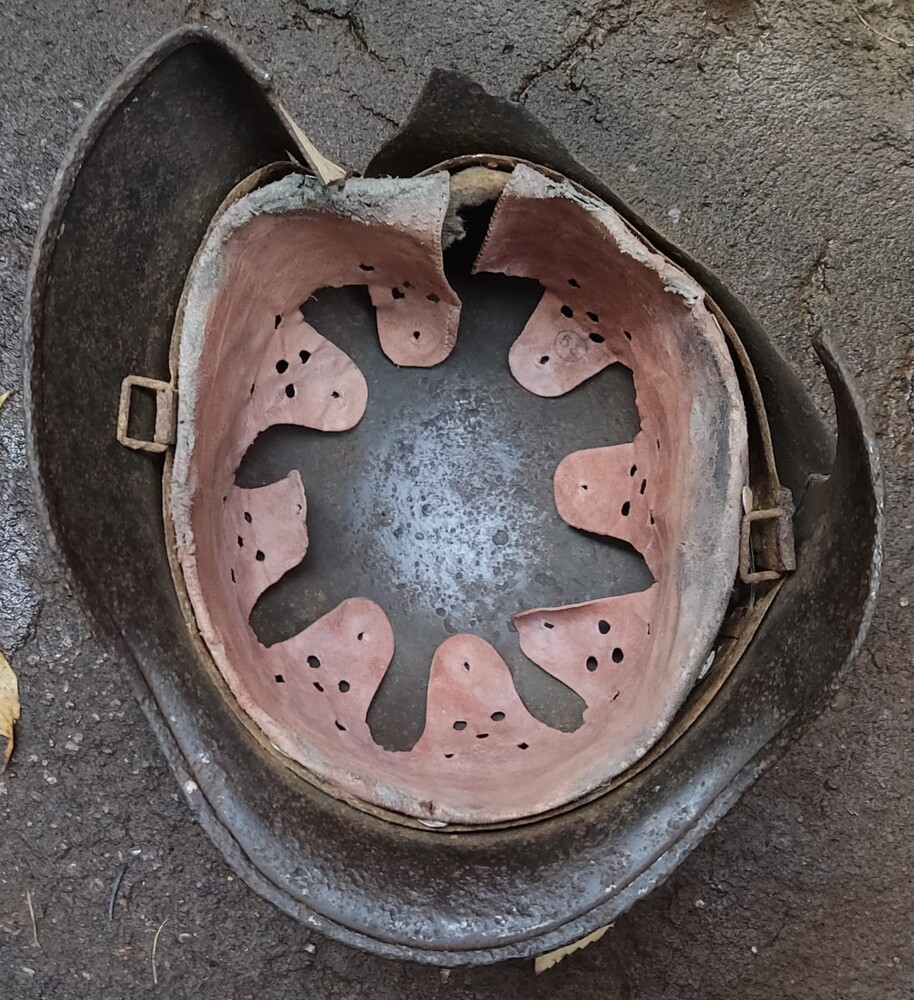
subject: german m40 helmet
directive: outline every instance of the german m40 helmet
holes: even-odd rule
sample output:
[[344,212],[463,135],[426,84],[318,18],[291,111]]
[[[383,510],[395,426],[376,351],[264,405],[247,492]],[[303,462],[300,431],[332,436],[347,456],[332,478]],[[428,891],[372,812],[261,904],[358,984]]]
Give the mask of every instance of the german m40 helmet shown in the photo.
[[762,330],[717,279],[638,217],[526,113],[453,74],[435,73],[405,126],[356,177],[322,157],[277,101],[269,80],[228,44],[200,29],[182,29],[148,50],[107,95],[75,144],[53,191],[33,267],[28,316],[31,450],[53,537],[89,605],[135,666],[140,699],[194,810],[235,869],[261,894],[327,933],[375,952],[452,965],[539,954],[594,932],[664,878],[820,705],[863,639],[878,576],[882,502],[874,449],[851,385],[827,340],[816,344],[835,397],[837,443]]

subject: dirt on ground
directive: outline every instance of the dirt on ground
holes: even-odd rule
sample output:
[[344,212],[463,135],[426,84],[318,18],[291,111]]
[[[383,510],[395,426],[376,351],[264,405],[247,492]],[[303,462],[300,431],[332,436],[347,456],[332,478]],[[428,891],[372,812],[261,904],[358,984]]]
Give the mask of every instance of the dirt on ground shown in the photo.
[[[499,0],[314,0],[211,0],[5,0],[0,15],[0,385],[14,391],[0,415],[0,640],[22,683],[22,715],[12,765],[0,779],[0,996],[12,1000],[162,996],[222,1000],[314,998],[497,997],[651,1000],[906,1000],[914,994],[914,741],[911,736],[914,695],[914,317],[914,14],[904,0]],[[285,102],[329,156],[358,170],[403,121],[428,72],[436,65],[464,70],[490,90],[522,102],[637,209],[719,273],[758,316],[825,406],[828,397],[807,336],[818,328],[829,331],[859,382],[887,469],[887,548],[881,597],[867,644],[833,704],[661,888],[637,905],[598,942],[537,979],[529,962],[452,972],[374,959],[313,935],[247,890],[193,821],[128,686],[127,669],[78,609],[46,547],[35,511],[24,452],[20,328],[25,276],[44,200],[70,138],[112,77],[158,35],[188,20],[211,24],[240,41],[275,74]],[[155,935],[158,988],[153,985],[151,953]]]

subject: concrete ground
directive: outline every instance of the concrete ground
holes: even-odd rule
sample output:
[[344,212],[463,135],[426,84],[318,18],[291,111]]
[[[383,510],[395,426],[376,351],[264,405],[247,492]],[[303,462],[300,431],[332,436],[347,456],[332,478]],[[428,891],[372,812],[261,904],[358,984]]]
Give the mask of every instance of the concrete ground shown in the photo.
[[[357,997],[535,998],[897,1000],[914,996],[914,741],[912,735],[914,603],[914,280],[914,14],[904,0],[499,0],[312,0],[191,0],[4,0],[0,15],[0,386],[14,390],[0,417],[0,640],[20,676],[23,710],[12,767],[0,778],[0,995],[7,1000],[164,996],[219,1000]],[[157,35],[191,18],[212,23],[246,44],[276,75],[288,104],[327,153],[357,169],[403,119],[427,72],[436,64],[468,71],[490,90],[520,99],[634,205],[720,273],[765,324],[812,385],[822,384],[806,340],[809,330],[828,328],[856,374],[879,438],[887,473],[887,559],[880,603],[868,643],[835,703],[664,885],[617,923],[602,941],[537,980],[530,963],[448,973],[370,958],[311,935],[241,885],[191,818],[129,689],[125,670],[77,610],[44,546],[34,511],[23,448],[19,328],[26,269],[43,202],[68,141],[110,79]],[[153,989],[150,955],[154,935],[165,920],[157,947],[158,990]],[[111,887],[126,864],[112,923],[107,917]]]

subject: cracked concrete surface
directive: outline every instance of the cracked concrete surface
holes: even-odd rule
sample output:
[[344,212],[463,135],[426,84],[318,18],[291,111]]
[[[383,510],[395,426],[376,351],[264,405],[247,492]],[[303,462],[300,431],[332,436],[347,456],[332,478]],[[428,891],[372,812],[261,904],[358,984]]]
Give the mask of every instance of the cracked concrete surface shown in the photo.
[[[0,995],[6,998],[120,998],[153,994],[149,950],[164,918],[156,956],[160,995],[218,1000],[354,997],[540,997],[902,1000],[914,994],[912,651],[914,647],[914,286],[910,277],[914,233],[914,52],[875,33],[914,43],[914,16],[903,0],[681,0],[545,2],[326,0],[158,0],[7,0],[0,12],[0,174],[0,385],[15,391],[0,415],[0,639],[20,676],[24,708],[13,765],[0,779]],[[358,168],[403,119],[430,68],[464,69],[493,91],[518,97],[634,205],[715,269],[743,297],[827,405],[806,334],[828,329],[857,374],[887,469],[887,559],[880,603],[866,647],[831,708],[662,887],[638,905],[599,942],[537,980],[529,963],[452,974],[377,960],[317,938],[261,901],[234,878],[204,834],[193,824],[128,687],[124,669],[77,610],[43,544],[31,498],[22,437],[19,321],[26,269],[43,201],[68,140],[108,82],[144,45],[183,20],[204,20],[234,36],[275,73],[287,104],[329,156]],[[109,923],[110,889],[126,864],[126,870]],[[31,893],[40,948],[34,948],[26,894]]]
[[546,75],[564,71],[575,66],[584,53],[595,53],[602,46],[609,34],[620,30],[629,22],[633,6],[626,0],[607,0],[586,17],[581,28],[576,30],[572,38],[564,44],[560,52],[537,65],[523,76],[510,95],[513,100],[523,102],[530,90]]

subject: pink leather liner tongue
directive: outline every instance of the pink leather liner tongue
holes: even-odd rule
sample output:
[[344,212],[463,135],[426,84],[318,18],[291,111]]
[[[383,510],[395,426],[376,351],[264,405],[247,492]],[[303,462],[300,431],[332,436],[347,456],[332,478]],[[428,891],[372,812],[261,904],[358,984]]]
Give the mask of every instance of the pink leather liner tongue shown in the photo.
[[231,488],[223,502],[221,551],[225,559],[220,590],[234,591],[240,613],[246,621],[257,600],[264,591],[300,562],[307,552],[308,544],[306,497],[300,474],[294,469],[285,479],[254,489]]
[[[453,762],[454,766],[478,768],[479,778],[503,756],[514,757],[527,751],[538,756],[544,751],[544,740],[552,741],[559,734],[532,717],[517,694],[509,669],[502,658],[488,642],[473,634],[458,634],[449,638],[438,647],[432,661],[427,698],[426,724],[422,737],[413,749],[414,753]],[[442,777],[447,778],[449,768],[441,767]]]
[[[593,304],[582,295],[559,295],[546,290],[521,334],[509,350],[509,367],[514,378],[525,388],[539,396],[552,397],[562,395],[620,359],[614,347],[606,337],[600,315],[584,306]],[[576,309],[569,305],[569,301],[583,303]]]
[[262,431],[276,424],[295,424],[323,431],[344,431],[356,426],[363,416],[367,405],[368,391],[364,376],[349,356],[321,335],[296,312],[283,318],[264,344],[259,369],[253,379],[249,404],[239,431],[242,438],[251,441]]
[[[407,278],[401,278],[398,283],[392,274],[393,284],[380,284],[375,276],[369,285],[369,294],[376,311],[376,319],[380,343],[383,351],[393,363],[400,366],[429,367],[439,364],[449,356],[456,344],[458,310],[442,301],[445,289],[434,275],[427,275],[419,288]],[[413,267],[409,272],[414,279],[429,268]]]
[[298,634],[268,650],[268,658],[282,664],[284,672],[283,713],[300,725],[305,718],[335,745],[352,752],[354,739],[364,751],[381,752],[373,741],[366,720],[369,707],[394,654],[394,634],[386,614],[377,604],[366,598],[355,597],[345,601]]
[[640,432],[633,443],[582,450],[565,456],[554,473],[554,498],[559,515],[571,526],[585,531],[626,541],[642,554],[655,577],[661,576],[666,568],[662,563],[670,558],[663,545],[667,533],[665,521],[667,505],[663,492],[666,478],[658,465],[655,441]]
[[657,620],[659,588],[656,584],[644,592],[605,598],[581,604],[531,610],[514,616],[521,648],[528,658],[578,693],[589,705],[584,721],[588,724],[612,716],[614,725],[622,726],[638,689],[656,682],[656,676],[643,670],[650,657],[655,631],[663,625]]

